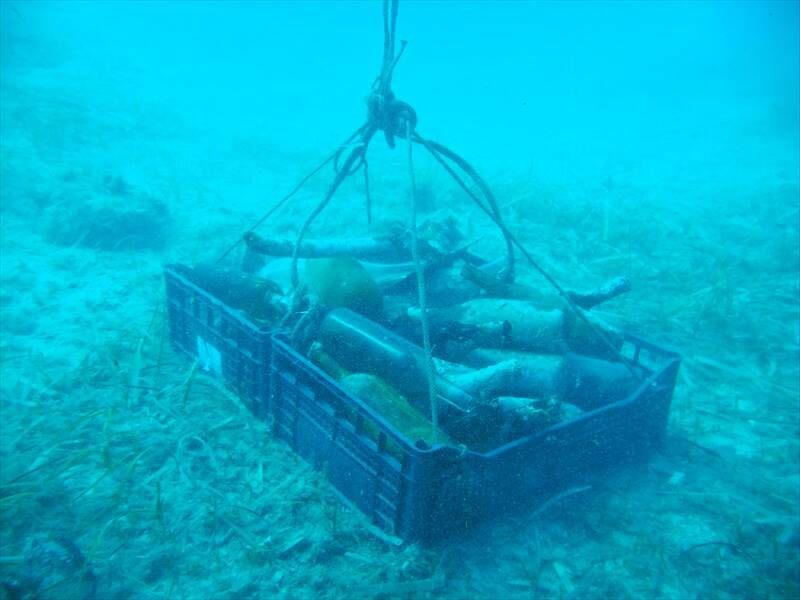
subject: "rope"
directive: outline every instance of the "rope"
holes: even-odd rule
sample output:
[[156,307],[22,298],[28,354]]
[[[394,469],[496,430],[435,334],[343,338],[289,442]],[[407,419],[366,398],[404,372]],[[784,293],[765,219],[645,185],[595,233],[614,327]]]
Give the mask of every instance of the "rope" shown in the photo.
[[371,199],[369,181],[368,163],[367,162],[366,157],[364,157],[363,161],[364,179],[367,222],[370,226],[372,222]]
[[238,239],[227,248],[217,259],[216,264],[220,263],[241,243],[246,239],[247,234],[252,233],[275,213],[305,185],[305,183],[332,161],[341,153],[342,149],[354,139],[362,131],[364,126],[361,126],[342,143],[336,148],[338,149],[326,158],[298,182],[292,190],[275,204],[257,221]]
[[[394,137],[405,138],[408,142],[408,154],[412,201],[412,252],[418,277],[419,296],[430,389],[432,419],[436,432],[437,407],[433,364],[426,315],[426,303],[423,271],[419,259],[416,226],[416,188],[413,165],[412,145],[417,143],[423,146],[502,232],[506,244],[508,263],[504,276],[508,281],[514,278],[514,246],[518,249],[535,270],[541,274],[563,299],[566,304],[600,341],[610,349],[637,379],[642,380],[642,376],[628,359],[624,357],[597,326],[591,322],[554,278],[539,264],[504,224],[495,198],[487,184],[467,161],[443,145],[423,138],[416,133],[417,115],[410,105],[396,99],[391,89],[393,72],[407,44],[402,40],[400,51],[396,53],[396,24],[399,0],[383,0],[384,48],[381,72],[374,82],[366,102],[368,111],[367,122],[361,126],[323,162],[307,175],[283,198],[245,233],[251,233],[299,191],[307,181],[327,164],[333,160],[336,176],[325,196],[308,217],[301,228],[294,248],[291,266],[291,279],[295,292],[299,292],[299,278],[297,272],[298,253],[303,239],[314,221],[329,203],[344,180],[364,166],[367,201],[367,219],[371,222],[371,203],[366,156],[369,144],[377,131],[382,131],[390,148],[395,148]],[[447,161],[449,160],[461,169],[479,189],[485,200],[481,200]],[[243,237],[226,250],[217,262],[221,261],[242,242]],[[338,164],[347,147],[352,148],[343,163]],[[350,146],[356,138],[360,138],[356,146]]]
[[308,217],[302,227],[298,235],[293,252],[291,266],[291,281],[294,288],[298,288],[299,280],[297,269],[298,254],[303,239],[308,231],[312,223],[328,204],[343,181],[349,176],[352,166],[362,158],[371,139],[375,132],[375,128],[369,127],[362,135],[363,143],[354,147],[338,172],[326,195]]
[[[352,142],[356,137],[360,137],[359,143],[353,148],[345,161],[338,165],[346,144],[339,147],[333,157],[336,176],[326,195],[305,221],[299,232],[292,257],[291,270],[291,280],[293,287],[297,288],[299,281],[297,270],[298,251],[304,238],[313,222],[326,207],[343,181],[362,167],[367,168],[365,160],[368,147],[375,133],[379,130],[383,131],[389,146],[394,149],[394,136],[404,137],[417,126],[417,115],[409,104],[397,100],[391,90],[391,80],[393,71],[405,47],[403,42],[400,54],[395,55],[395,35],[398,6],[398,0],[384,0],[383,6],[384,28],[384,51],[382,69],[367,100],[368,116],[366,121],[346,143]],[[368,219],[371,219],[371,200],[368,194]]]
[[501,278],[505,281],[514,281],[514,252],[513,241],[503,223],[499,207],[493,194],[488,185],[471,165],[463,158],[445,146],[432,140],[424,140],[415,133],[415,142],[426,142],[428,146],[449,159],[462,169],[473,181],[482,193],[490,207],[493,215],[492,219],[499,227],[506,243],[507,259],[507,266]]
[[517,247],[529,263],[536,271],[540,273],[555,290],[577,317],[587,326],[594,336],[602,342],[625,366],[638,381],[644,380],[642,374],[636,370],[633,364],[617,349],[603,332],[593,323],[587,317],[570,296],[546,270],[538,263],[501,220],[497,218],[493,210],[485,205],[469,188],[463,180],[443,158],[434,144],[414,133],[414,141],[424,146],[431,154],[480,208],[502,231],[507,240]]
[[381,75],[379,76],[380,82],[380,94],[385,95],[390,93],[391,82],[393,69],[396,64],[395,49],[396,24],[398,11],[399,0],[384,0],[383,5],[384,29],[384,51]]
[[438,440],[438,401],[436,389],[436,372],[432,354],[428,316],[424,270],[419,254],[417,230],[417,200],[413,156],[413,142],[411,134],[411,124],[406,121],[406,138],[408,146],[408,164],[410,181],[411,211],[410,225],[411,231],[411,248],[418,286],[418,297],[423,338],[423,344],[425,356],[425,371],[428,382],[428,390],[430,406],[433,439],[434,445]]
[[[340,145],[334,156],[334,171],[338,173],[342,168],[339,163],[342,153],[347,149],[352,147],[352,143],[357,137],[361,135],[362,139],[355,144],[360,146],[363,142],[363,135],[369,123],[364,123],[344,144]],[[349,169],[347,175],[355,174],[362,164],[357,162],[353,167]]]

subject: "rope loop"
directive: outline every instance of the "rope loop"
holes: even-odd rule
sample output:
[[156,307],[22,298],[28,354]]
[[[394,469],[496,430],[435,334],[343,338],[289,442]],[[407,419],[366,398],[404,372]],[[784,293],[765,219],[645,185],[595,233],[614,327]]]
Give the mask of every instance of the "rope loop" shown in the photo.
[[[347,176],[353,175],[361,168],[365,161],[366,150],[364,141],[360,140],[355,146],[346,145],[339,148],[334,157],[333,162],[334,172],[339,173],[341,169],[340,163],[341,157],[345,150],[349,148],[351,149],[350,154],[354,155],[358,154],[357,159],[352,164],[345,174]],[[349,162],[346,159],[345,163]]]

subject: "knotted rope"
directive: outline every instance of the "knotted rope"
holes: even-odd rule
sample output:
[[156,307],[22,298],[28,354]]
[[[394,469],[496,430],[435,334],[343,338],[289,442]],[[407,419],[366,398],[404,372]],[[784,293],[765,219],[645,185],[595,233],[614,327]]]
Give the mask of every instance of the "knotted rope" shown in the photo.
[[[495,198],[488,185],[464,158],[440,143],[423,138],[417,131],[417,114],[410,104],[397,99],[391,88],[393,72],[406,47],[406,41],[401,41],[400,51],[396,53],[396,24],[399,0],[383,0],[384,45],[381,71],[373,83],[366,101],[367,109],[367,120],[329,156],[305,177],[245,233],[243,237],[226,250],[218,260],[222,260],[300,190],[306,182],[331,161],[334,166],[335,176],[325,195],[307,218],[299,231],[294,248],[291,265],[291,281],[295,290],[300,291],[297,264],[300,247],[312,223],[328,205],[343,181],[363,168],[364,172],[368,222],[372,219],[368,167],[366,157],[369,145],[376,133],[382,131],[389,147],[395,148],[395,138],[407,139],[409,146],[408,156],[411,185],[412,218],[411,223],[412,247],[417,272],[425,347],[430,386],[432,421],[436,430],[435,374],[428,336],[426,336],[427,322],[423,273],[418,254],[418,241],[416,237],[416,198],[411,147],[414,143],[422,145],[501,231],[506,245],[507,264],[502,274],[503,279],[510,281],[514,278],[514,248],[518,249],[532,267],[543,276],[562,298],[565,303],[601,342],[610,349],[637,379],[642,380],[642,376],[599,329],[585,315],[561,286],[532,256],[505,225]],[[458,168],[480,193],[480,198],[452,165]]]

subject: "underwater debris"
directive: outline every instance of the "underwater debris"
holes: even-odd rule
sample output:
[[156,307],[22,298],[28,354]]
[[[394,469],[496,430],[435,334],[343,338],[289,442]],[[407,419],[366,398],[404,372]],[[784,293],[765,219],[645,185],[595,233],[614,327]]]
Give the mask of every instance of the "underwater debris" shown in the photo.
[[181,266],[176,267],[181,274],[233,308],[243,311],[256,321],[274,324],[281,320],[289,309],[280,287],[273,281],[238,270],[223,268],[205,264],[196,264],[191,267]]
[[401,432],[410,439],[429,447],[437,443],[453,445],[452,441],[446,433],[440,432],[435,435],[431,422],[392,387],[375,375],[363,373],[355,373],[346,376],[339,381],[345,389],[349,390],[383,416]]
[[82,179],[74,182],[62,182],[62,187],[52,195],[43,216],[43,233],[48,242],[62,246],[77,246],[110,251],[160,249],[166,245],[171,228],[171,221],[166,203],[133,186],[118,176],[107,176],[100,185]]
[[306,259],[303,281],[308,287],[309,293],[316,295],[319,301],[330,308],[345,307],[368,317],[379,318],[383,308],[383,299],[375,281],[359,261],[351,257],[339,257],[335,258]]
[[[286,313],[270,331],[218,306],[206,310],[195,341],[205,347],[205,337],[220,337],[207,323],[218,316],[242,324],[250,337],[237,354],[257,355],[255,377],[248,365],[246,393],[274,417],[274,433],[311,461],[334,460],[335,485],[365,508],[379,526],[413,537],[429,535],[421,524],[443,505],[452,508],[452,526],[469,524],[483,507],[471,506],[472,484],[485,477],[486,499],[502,505],[505,487],[488,463],[513,468],[517,491],[548,484],[559,472],[579,474],[588,450],[607,447],[609,460],[628,454],[639,444],[646,449],[661,441],[680,356],[601,323],[584,311],[631,288],[624,277],[589,293],[579,294],[564,289],[505,225],[493,192],[473,167],[455,151],[419,135],[415,110],[391,91],[391,76],[405,45],[395,52],[396,0],[384,0],[384,62],[367,99],[367,120],[219,257],[219,264],[244,240],[248,247],[241,267],[270,280],[280,272],[280,258],[289,259]],[[314,221],[326,210],[343,181],[363,169],[368,223],[372,221],[367,158],[368,145],[379,131],[392,149],[397,138],[406,140],[410,209],[408,230],[387,240],[317,240],[305,242]],[[452,251],[453,241],[463,239],[450,225],[440,230],[442,241],[438,244],[418,238],[417,215],[420,209],[413,156],[415,144],[425,149],[498,229],[507,250],[499,265],[471,255],[468,244]],[[577,368],[571,372],[564,367],[568,353],[580,353],[599,361],[594,375],[602,380],[602,362],[625,369],[632,381],[653,383],[607,411],[596,410],[614,400],[613,393],[597,399],[590,415],[584,415],[580,397],[589,393]],[[284,205],[316,173],[332,162],[335,177],[300,227],[293,243],[260,238],[253,231]],[[524,369],[514,360],[472,369],[460,359],[479,349],[514,350],[561,357],[555,369]],[[524,300],[501,291],[514,283],[516,251],[553,289],[557,307],[537,307],[527,290],[509,287]],[[411,257],[407,275],[388,285],[371,274],[363,259],[393,252]],[[397,465],[437,478],[418,487],[441,486],[434,498],[422,498],[413,484],[410,499],[404,486],[377,480],[396,475]],[[193,297],[185,297],[174,306],[186,323],[197,319]],[[418,446],[397,431],[420,429],[419,415],[426,421]],[[621,426],[620,414],[642,420],[642,428]],[[639,362],[642,348],[660,365]],[[396,277],[397,256],[386,262]],[[184,339],[175,341],[188,353],[193,351]],[[614,372],[606,386],[612,388],[620,380]],[[266,373],[260,359],[266,353],[270,362]],[[439,443],[439,430],[449,438],[445,446]],[[222,348],[229,340],[224,336],[214,341]],[[564,391],[575,392],[568,402],[561,396]],[[425,438],[427,431],[435,444],[431,449]],[[625,342],[632,358],[621,351]],[[385,404],[379,416],[373,407]]]
[[96,596],[97,580],[83,553],[73,541],[64,537],[53,538],[41,535],[37,535],[28,539],[22,554],[15,557],[2,557],[2,565],[7,574],[0,580],[0,587],[9,598],[35,597],[44,600],[60,600],[67,597],[83,598],[91,600]]
[[[405,237],[395,226],[393,242],[378,238],[308,240],[299,247],[290,242],[248,235],[248,248],[242,266],[257,270],[257,274],[209,265],[175,267],[183,275],[257,323],[291,332],[290,344],[400,431],[423,446],[466,444],[475,449],[490,449],[623,398],[634,391],[639,380],[609,350],[620,351],[622,334],[591,314],[580,320],[562,306],[564,301],[538,293],[533,288],[512,283],[496,273],[504,261],[487,261],[469,252],[469,245],[446,252],[460,236],[453,233],[453,222],[448,220],[443,241],[428,240],[422,265],[431,306],[427,313],[434,350],[434,387],[440,415],[432,419],[429,391],[413,265],[407,262],[409,248],[397,242]],[[615,297],[630,288],[627,278],[617,278],[593,292],[574,296],[589,306]],[[289,254],[306,257],[301,286],[288,297],[268,275],[289,285]],[[602,330],[606,343],[598,343],[591,328]],[[251,259],[254,253],[265,258],[265,266]],[[517,297],[496,297],[503,290]],[[375,262],[362,263],[358,258],[367,257]],[[390,274],[377,280],[371,274]],[[539,308],[538,299],[551,307]]]
[[[535,302],[540,311],[551,308],[562,308],[564,304],[563,300],[551,294],[545,294],[538,288],[516,282],[511,282],[498,279],[486,270],[467,263],[463,266],[461,274],[464,278],[478,285],[491,297],[525,300]],[[617,277],[588,292],[580,292],[568,290],[567,294],[578,307],[588,310],[631,290],[632,286],[629,277]]]
[[[564,300],[503,278],[499,271],[505,261],[487,261],[469,251],[470,244],[457,246],[462,239],[452,216],[437,214],[428,219],[429,229],[445,237],[426,239],[421,263],[430,307],[426,312],[433,347],[434,387],[440,415],[432,415],[415,272],[404,232],[394,224],[391,238],[332,238],[304,240],[301,244],[249,234],[242,270],[205,265],[175,267],[182,275],[258,323],[291,332],[290,344],[381,415],[398,430],[424,446],[468,444],[472,448],[489,449],[625,397],[635,389],[639,380],[617,356],[622,343],[622,334],[590,313],[580,319],[564,307]],[[620,276],[588,294],[571,293],[577,303],[590,307],[630,290],[630,280]],[[291,288],[291,255],[305,262],[299,287],[288,297],[281,290]],[[602,331],[605,339],[598,343],[594,330]]]

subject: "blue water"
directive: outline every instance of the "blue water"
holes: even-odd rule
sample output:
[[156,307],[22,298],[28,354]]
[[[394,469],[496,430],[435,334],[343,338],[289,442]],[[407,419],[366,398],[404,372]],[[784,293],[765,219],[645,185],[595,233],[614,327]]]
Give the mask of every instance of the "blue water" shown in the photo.
[[[785,152],[796,152],[798,80],[797,2],[623,3],[552,3],[408,2],[401,8],[399,36],[410,43],[396,73],[395,92],[419,111],[420,130],[487,164],[538,165],[544,171],[573,163],[573,169],[612,169],[626,162],[662,162],[662,172],[700,162],[712,154],[758,164],[763,161],[732,139],[735,128],[750,124],[786,141]],[[98,71],[124,93],[171,107],[200,126],[229,131],[259,131],[292,147],[317,150],[318,144],[338,141],[364,113],[361,101],[380,66],[381,35],[379,3],[348,2],[182,3],[24,3],[3,5],[5,40],[31,32],[51,39],[53,59],[71,63],[74,76]],[[708,177],[727,176],[724,165],[713,165]],[[5,49],[7,69],[15,67],[13,50]]]
[[[448,543],[395,547],[337,499],[328,481],[271,438],[269,429],[166,343],[162,265],[214,260],[366,118],[365,99],[381,65],[383,34],[380,1],[224,2],[33,2],[2,0],[0,4],[0,497],[0,598],[435,597],[689,598],[798,597],[800,345],[800,14],[799,2],[577,2],[399,1],[398,38],[408,43],[394,73],[393,91],[417,111],[419,135],[444,143],[470,161],[494,190],[509,227],[557,279],[570,288],[589,288],[617,275],[631,276],[634,290],[599,314],[676,347],[685,355],[672,405],[666,446],[645,464],[616,472],[540,514],[532,504]],[[390,151],[379,133],[368,148],[375,219],[407,218],[406,144]],[[481,238],[481,250],[502,251],[498,237],[436,164],[416,150],[416,176],[436,209],[450,209],[469,239]],[[311,232],[363,236],[366,227],[361,176],[346,184]],[[293,238],[333,176],[325,170],[259,232]],[[523,265],[522,283],[545,286]]]

